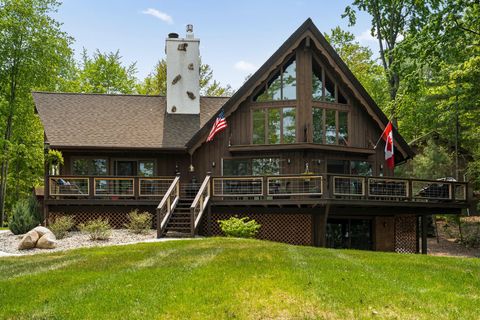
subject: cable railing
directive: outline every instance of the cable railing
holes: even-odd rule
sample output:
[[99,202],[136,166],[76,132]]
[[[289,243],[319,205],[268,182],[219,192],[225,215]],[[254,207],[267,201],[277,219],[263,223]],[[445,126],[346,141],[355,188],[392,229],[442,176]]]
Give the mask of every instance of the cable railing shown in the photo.
[[49,176],[47,180],[48,186],[46,196],[51,199],[96,199],[109,200],[132,199],[157,200],[163,197],[174,179],[174,177],[134,177],[112,176]]
[[401,178],[325,174],[321,175],[303,175],[295,175],[216,177],[212,177],[212,199],[217,200],[287,200],[320,198],[325,199],[366,200],[391,201],[425,201],[429,202],[448,201],[466,202],[468,198],[467,191],[467,183],[454,181],[409,179]]
[[[468,187],[467,183],[447,180],[429,180],[388,177],[358,176],[333,174],[302,174],[296,175],[236,176],[227,176],[211,177],[208,181],[208,188],[200,184],[196,188],[179,190],[181,196],[194,198],[203,187],[202,198],[206,199],[208,190],[208,197],[216,201],[296,200],[301,199],[334,199],[357,200],[400,201],[435,202],[467,202],[469,198]],[[63,199],[70,200],[74,199],[129,200],[159,200],[165,195],[175,178],[171,177],[135,177],[91,176],[49,176],[47,180],[46,195],[48,199]],[[201,210],[197,201],[195,210],[197,217]]]

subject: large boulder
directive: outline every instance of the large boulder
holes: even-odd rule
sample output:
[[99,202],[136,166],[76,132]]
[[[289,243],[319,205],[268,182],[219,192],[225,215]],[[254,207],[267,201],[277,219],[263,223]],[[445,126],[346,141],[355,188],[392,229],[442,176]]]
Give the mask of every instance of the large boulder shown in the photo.
[[55,248],[57,244],[56,242],[56,238],[53,233],[46,233],[41,237],[39,238],[36,244],[36,248],[45,249],[51,249]]
[[39,237],[41,237],[45,235],[46,234],[52,234],[53,236],[53,232],[47,228],[42,226],[38,226],[34,228],[33,231],[36,231],[38,233]]
[[34,230],[32,230],[30,231],[24,235],[19,244],[18,249],[20,250],[31,249],[35,247],[40,237],[38,233]]

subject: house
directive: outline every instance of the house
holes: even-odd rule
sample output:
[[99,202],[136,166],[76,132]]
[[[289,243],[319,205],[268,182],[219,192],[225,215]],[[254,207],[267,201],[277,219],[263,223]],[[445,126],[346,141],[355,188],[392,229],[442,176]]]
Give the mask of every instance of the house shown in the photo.
[[[33,92],[37,113],[44,126],[46,147],[61,150],[66,161],[55,175],[46,167],[44,212],[47,219],[62,215],[73,215],[80,222],[102,216],[108,217],[113,225],[120,227],[125,223],[126,213],[134,208],[154,214],[158,237],[168,236],[219,235],[218,220],[235,215],[252,217],[262,225],[258,236],[263,239],[305,245],[404,252],[426,252],[426,216],[433,213],[458,214],[469,205],[469,187],[461,182],[394,178],[392,170],[385,166],[383,141],[373,147],[389,121],[309,18],[308,18],[231,98],[201,97],[199,89],[199,40],[194,38],[192,26],[188,25],[185,39],[171,33],[166,40],[167,66],[167,96],[154,96]],[[415,155],[398,132],[394,130],[395,164],[401,164]],[[207,143],[207,137],[219,113],[223,111],[229,126]]]

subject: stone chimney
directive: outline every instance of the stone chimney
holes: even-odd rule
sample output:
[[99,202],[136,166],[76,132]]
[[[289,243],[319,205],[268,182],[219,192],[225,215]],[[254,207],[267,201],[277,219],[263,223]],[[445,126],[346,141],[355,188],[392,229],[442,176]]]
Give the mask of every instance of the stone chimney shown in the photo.
[[189,24],[186,28],[186,34],[185,38],[179,38],[178,34],[174,33],[170,33],[166,41],[167,84],[167,112],[171,114],[200,114],[200,59],[199,46],[200,40],[194,38],[193,29],[193,25]]

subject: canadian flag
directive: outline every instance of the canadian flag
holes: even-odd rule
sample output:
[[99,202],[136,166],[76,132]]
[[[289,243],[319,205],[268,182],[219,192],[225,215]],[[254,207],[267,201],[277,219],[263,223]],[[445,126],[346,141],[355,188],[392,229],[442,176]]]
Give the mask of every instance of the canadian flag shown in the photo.
[[393,132],[392,123],[389,121],[382,134],[382,137],[385,141],[385,160],[388,167],[392,169],[394,168],[394,151]]

